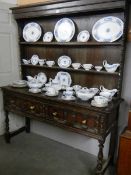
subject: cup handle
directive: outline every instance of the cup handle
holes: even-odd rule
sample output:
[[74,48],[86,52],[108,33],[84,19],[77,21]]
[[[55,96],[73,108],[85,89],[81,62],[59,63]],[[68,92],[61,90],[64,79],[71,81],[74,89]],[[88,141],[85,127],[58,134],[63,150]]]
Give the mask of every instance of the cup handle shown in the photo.
[[103,91],[104,87],[103,85],[100,85],[100,91]]
[[105,66],[107,64],[107,60],[104,60],[103,62],[103,66]]

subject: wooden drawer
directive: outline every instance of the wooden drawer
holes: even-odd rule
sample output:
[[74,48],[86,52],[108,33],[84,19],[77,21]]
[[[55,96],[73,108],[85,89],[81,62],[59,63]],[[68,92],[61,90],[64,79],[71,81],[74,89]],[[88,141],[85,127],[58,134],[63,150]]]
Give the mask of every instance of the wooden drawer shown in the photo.
[[35,99],[31,100],[33,99],[29,100],[27,99],[25,100],[24,98],[10,95],[8,97],[6,94],[4,101],[5,99],[5,108],[8,110],[12,111],[16,111],[21,112],[25,114],[30,114],[34,116],[40,117],[44,117],[45,115],[45,105],[42,103],[38,101],[33,100]]
[[48,106],[46,113],[47,114],[46,118],[47,120],[51,120],[58,123],[63,124],[67,126],[69,126],[76,129],[80,129],[84,131],[89,131],[96,134],[96,132],[97,134],[100,128],[99,123],[100,117],[97,116],[99,115],[94,116],[81,114],[79,113],[70,111],[65,109],[61,109],[56,107],[50,106]]

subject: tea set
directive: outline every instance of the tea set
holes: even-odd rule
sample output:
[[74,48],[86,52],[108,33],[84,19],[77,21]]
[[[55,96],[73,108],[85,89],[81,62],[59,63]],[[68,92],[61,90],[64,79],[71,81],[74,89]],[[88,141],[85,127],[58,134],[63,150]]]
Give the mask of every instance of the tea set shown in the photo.
[[[59,57],[57,63],[60,68],[67,68],[71,66],[74,68],[72,69],[76,69],[76,70],[82,67],[83,68],[87,71],[91,70],[93,67],[96,71],[100,72],[103,68],[103,66],[105,70],[110,73],[114,73],[120,65],[119,63],[109,64],[106,59],[105,61],[104,59],[103,64],[102,66],[95,65],[97,66],[91,65],[93,64],[87,63],[82,64],[78,62],[76,62],[72,63],[71,58],[68,56],[64,55]],[[53,60],[40,59],[38,55],[33,55],[30,60],[24,59],[22,59],[22,60],[24,64],[29,64],[31,63],[33,65],[37,65],[39,63],[40,66],[43,66],[45,64],[49,67],[51,67],[55,65],[55,61]]]

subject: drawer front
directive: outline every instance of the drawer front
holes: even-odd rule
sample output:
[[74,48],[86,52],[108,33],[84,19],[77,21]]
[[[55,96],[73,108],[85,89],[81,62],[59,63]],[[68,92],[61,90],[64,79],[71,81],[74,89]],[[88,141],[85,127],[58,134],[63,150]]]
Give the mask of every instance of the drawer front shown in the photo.
[[46,114],[47,112],[46,119],[49,120],[56,122],[60,124],[63,124],[72,128],[73,128],[87,132],[87,131],[91,133],[98,134],[104,132],[104,129],[105,121],[102,121],[101,123],[101,116],[98,114],[93,113],[93,116],[92,113],[85,114],[69,111],[65,109],[67,108],[62,109],[61,107],[61,109],[55,106],[56,107],[50,106],[48,106],[47,109]]
[[12,111],[16,111],[21,112],[26,114],[30,114],[34,116],[40,117],[44,117],[45,115],[45,108],[44,104],[38,101],[25,99],[21,97],[13,96],[9,95],[11,96],[7,96],[4,98],[5,102],[5,109]]

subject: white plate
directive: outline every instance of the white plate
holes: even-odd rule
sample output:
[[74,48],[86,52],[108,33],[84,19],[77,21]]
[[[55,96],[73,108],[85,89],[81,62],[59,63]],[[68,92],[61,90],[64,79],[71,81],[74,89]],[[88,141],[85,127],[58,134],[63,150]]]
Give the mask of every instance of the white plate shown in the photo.
[[116,17],[112,16],[107,16],[109,17],[105,17],[97,21],[94,25],[92,30],[92,34],[94,39],[99,42],[113,42],[119,39],[123,34],[123,27],[124,25],[122,20]]
[[108,103],[99,104],[97,103],[93,100],[92,99],[91,104],[92,106],[99,107],[107,107],[108,105]]
[[65,97],[67,96],[62,96],[61,99],[69,101],[73,101],[76,100],[76,97],[72,96],[69,98]]
[[61,72],[58,72],[55,78],[58,80],[62,88],[63,89],[70,86],[72,82],[72,80],[70,74],[68,72],[64,72],[60,71]]
[[42,83],[45,84],[47,81],[47,77],[45,73],[41,72],[37,75],[37,80]]
[[87,42],[89,40],[90,36],[89,32],[86,30],[84,30],[80,32],[77,37],[77,41],[80,42]]
[[43,42],[51,42],[53,39],[53,33],[51,32],[46,32],[43,37]]
[[30,58],[32,59],[30,60],[32,65],[37,65],[39,61],[39,56],[38,55],[34,55]]
[[67,42],[71,41],[71,40],[73,37],[75,33],[75,27],[74,23],[71,19],[67,18],[63,18],[57,22],[54,29],[54,33],[55,39],[59,42]]
[[18,81],[14,81],[13,84],[18,85],[27,85],[27,82],[24,80],[16,80]]
[[65,55],[62,56],[58,58],[58,63],[59,67],[64,68],[68,68],[71,64],[72,62],[70,57]]
[[26,42],[35,42],[39,40],[42,34],[42,30],[39,24],[34,22],[32,22],[27,24],[26,24],[23,30],[23,37]]
[[19,85],[20,84],[11,84],[12,87],[22,88],[27,86],[27,84],[23,84]]

